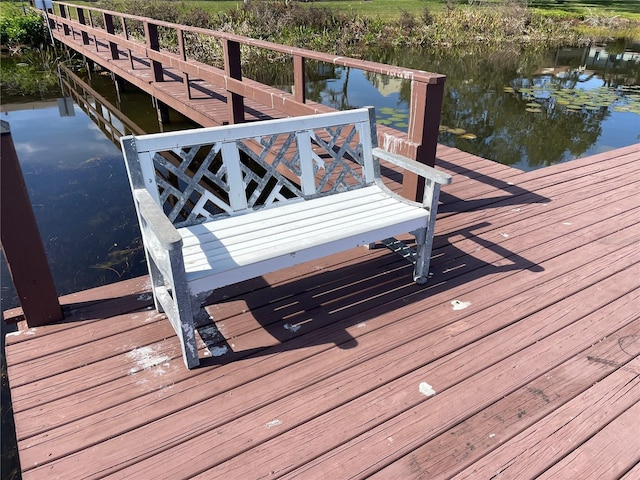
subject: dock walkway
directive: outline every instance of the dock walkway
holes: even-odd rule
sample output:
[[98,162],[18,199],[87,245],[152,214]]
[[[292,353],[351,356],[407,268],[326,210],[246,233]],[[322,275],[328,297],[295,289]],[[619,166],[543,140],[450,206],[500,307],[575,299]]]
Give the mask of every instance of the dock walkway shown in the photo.
[[[153,310],[146,277],[65,296],[66,322],[8,335],[6,350],[23,479],[84,478],[297,478],[314,479],[523,478],[640,479],[640,200],[640,144],[636,145],[526,173],[440,145],[436,165],[454,175],[454,183],[443,190],[429,284],[420,287],[411,281],[411,265],[385,249],[356,249],[219,290],[210,311],[225,339],[219,340],[201,331],[203,366],[190,372],[184,368],[177,339],[165,318]],[[387,169],[388,183],[399,189],[400,174]]]

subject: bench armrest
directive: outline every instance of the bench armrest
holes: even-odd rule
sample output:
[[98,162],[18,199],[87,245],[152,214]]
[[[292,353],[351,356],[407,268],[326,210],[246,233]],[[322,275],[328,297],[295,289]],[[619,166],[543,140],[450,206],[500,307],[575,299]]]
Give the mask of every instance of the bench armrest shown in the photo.
[[151,231],[155,236],[160,245],[167,250],[174,250],[182,248],[182,237],[174,226],[169,220],[147,190],[143,189],[135,189],[133,194],[138,207],[138,212],[144,222],[147,229]]
[[443,185],[450,184],[452,179],[450,175],[436,169],[427,165],[423,164],[404,156],[386,151],[381,148],[377,147],[372,150],[372,154],[379,159],[387,161],[396,165],[404,169]]

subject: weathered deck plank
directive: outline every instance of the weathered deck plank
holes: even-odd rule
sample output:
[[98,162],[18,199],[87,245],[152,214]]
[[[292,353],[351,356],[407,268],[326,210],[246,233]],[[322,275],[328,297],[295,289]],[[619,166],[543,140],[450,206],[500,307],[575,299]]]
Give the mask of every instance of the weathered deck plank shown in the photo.
[[[577,397],[582,400],[593,399],[598,402],[609,394],[609,390],[622,382],[630,382],[636,374],[632,368],[637,359],[629,362],[630,354],[620,348],[619,342],[632,335],[637,335],[639,326],[635,322],[614,333],[555,368],[442,434],[434,438],[404,457],[378,472],[372,478],[376,479],[395,478],[422,478],[439,479],[450,478],[458,471],[457,479],[473,476],[480,478],[500,478],[499,471],[506,478],[533,478],[542,472],[523,463],[543,464],[540,456],[556,456],[556,461],[561,458],[559,444],[543,452],[539,446],[540,429],[538,425],[550,417],[567,411],[566,403]],[[631,354],[637,356],[639,347],[636,343]],[[584,427],[599,427],[598,423],[591,422]],[[565,448],[573,448],[575,443],[567,443]]]
[[[639,145],[534,172],[519,172],[443,147],[444,169],[458,172],[456,182],[444,191],[430,283],[421,288],[410,281],[410,266],[383,249],[358,249],[239,284],[217,292],[213,299],[222,301],[208,308],[225,336],[229,354],[206,359],[202,368],[187,372],[181,365],[178,345],[164,317],[150,310],[140,281],[110,297],[108,309],[95,302],[109,287],[89,292],[68,307],[76,309],[75,321],[9,337],[7,355],[24,478],[149,478],[299,476],[306,478],[341,478],[373,475],[377,478],[443,478],[475,472],[529,472],[563,476],[585,467],[584,459],[622,433],[630,446],[615,453],[616,475],[633,476],[637,446],[631,438],[639,395],[638,389],[640,265],[637,191],[640,153]],[[418,392],[420,382],[429,382],[437,393],[429,398]],[[537,449],[560,444],[564,449],[542,455]],[[561,422],[573,411],[583,413],[573,422]],[[465,309],[453,310],[453,300],[469,303]],[[118,298],[131,309],[132,313],[116,308]],[[41,349],[41,358],[30,358],[28,352]],[[563,434],[582,439],[569,445]]]
[[[572,395],[568,401],[511,440],[497,440],[502,444],[496,450],[461,472],[454,478],[461,479],[476,475],[485,478],[495,477],[530,478],[552,477],[557,464],[578,445],[588,442],[595,446],[598,442],[594,438],[605,424],[609,428],[621,428],[614,434],[619,440],[615,442],[609,442],[614,450],[606,454],[602,444],[596,452],[589,447],[590,456],[580,462],[570,461],[574,464],[558,478],[584,478],[585,472],[570,470],[587,467],[593,475],[599,467],[605,467],[604,471],[598,473],[599,478],[616,478],[640,459],[640,437],[630,429],[634,423],[622,420],[618,425],[618,417],[631,414],[637,410],[640,393],[640,352],[638,342],[630,343],[630,339],[640,334],[637,325],[631,325],[578,355],[577,362],[585,368],[598,366],[600,370],[609,370],[609,375],[593,383],[581,395]],[[575,377],[585,374],[576,369],[569,378],[565,372],[558,372],[568,381],[575,381]],[[621,347],[626,341],[634,349],[627,351]],[[530,392],[540,396],[546,396],[544,389]],[[640,415],[635,413],[635,428]],[[601,349],[602,345],[608,346],[607,350]],[[596,457],[602,461],[593,462]],[[520,453],[514,457],[513,451]]]

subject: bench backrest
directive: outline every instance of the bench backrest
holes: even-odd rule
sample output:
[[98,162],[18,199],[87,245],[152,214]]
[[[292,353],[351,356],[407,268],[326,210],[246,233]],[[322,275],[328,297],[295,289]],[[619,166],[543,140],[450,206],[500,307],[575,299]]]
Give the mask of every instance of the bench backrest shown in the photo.
[[132,189],[146,188],[162,208],[169,219],[178,227],[196,224],[218,216],[225,216],[279,204],[363,187],[374,182],[379,170],[371,152],[377,140],[375,129],[375,110],[371,107],[355,110],[234,125],[121,138],[127,168]]

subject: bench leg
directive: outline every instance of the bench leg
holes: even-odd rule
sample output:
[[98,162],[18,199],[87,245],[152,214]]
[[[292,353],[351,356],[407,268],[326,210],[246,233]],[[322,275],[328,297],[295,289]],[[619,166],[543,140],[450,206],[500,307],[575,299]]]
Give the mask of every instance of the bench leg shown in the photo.
[[186,289],[174,293],[175,311],[177,318],[170,320],[179,338],[181,345],[183,359],[186,366],[190,369],[199,366],[199,359],[193,315],[193,300]]
[[419,284],[425,284],[428,279],[430,260],[433,241],[433,236],[429,234],[428,229],[425,228],[411,233],[416,237],[416,260],[413,277],[414,281]]

